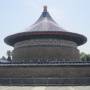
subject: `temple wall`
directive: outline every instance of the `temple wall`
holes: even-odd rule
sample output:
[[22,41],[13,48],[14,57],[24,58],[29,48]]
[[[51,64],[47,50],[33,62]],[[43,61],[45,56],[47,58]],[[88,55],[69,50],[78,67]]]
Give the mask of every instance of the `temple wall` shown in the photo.
[[48,59],[49,58],[65,59],[68,60],[66,59],[72,60],[70,59],[79,60],[79,50],[75,48],[61,47],[57,47],[47,46],[49,47],[43,46],[39,46],[35,47],[33,46],[31,47],[26,47],[15,49],[13,52],[13,59],[16,60],[27,60],[35,58],[39,59],[42,58]]

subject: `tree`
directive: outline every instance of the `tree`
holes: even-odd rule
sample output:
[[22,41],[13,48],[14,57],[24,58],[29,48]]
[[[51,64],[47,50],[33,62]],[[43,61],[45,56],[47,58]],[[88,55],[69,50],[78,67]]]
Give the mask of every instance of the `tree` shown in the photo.
[[83,61],[90,61],[90,54],[85,54],[83,51],[80,55],[80,59]]
[[9,61],[11,61],[11,56],[12,54],[10,50],[8,50],[7,53],[8,58],[6,59]]
[[2,55],[1,60],[6,60],[6,58],[7,57],[3,56]]

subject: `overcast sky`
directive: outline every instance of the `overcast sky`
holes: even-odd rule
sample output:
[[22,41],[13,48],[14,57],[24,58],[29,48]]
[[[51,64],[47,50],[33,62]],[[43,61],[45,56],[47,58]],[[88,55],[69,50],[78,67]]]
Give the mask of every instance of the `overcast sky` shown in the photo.
[[6,55],[6,51],[9,49],[13,49],[11,47],[5,44],[3,40],[6,36],[16,33],[20,32],[25,31],[26,27],[27,28],[35,22],[39,17],[42,11],[43,4],[48,6],[48,11],[49,11],[51,15],[58,24],[65,29],[69,31],[78,33],[83,34],[88,38],[88,42],[80,47],[79,48],[81,52],[83,52],[90,53],[90,0],[0,0],[0,49],[1,53],[0,54],[0,58],[2,55]]

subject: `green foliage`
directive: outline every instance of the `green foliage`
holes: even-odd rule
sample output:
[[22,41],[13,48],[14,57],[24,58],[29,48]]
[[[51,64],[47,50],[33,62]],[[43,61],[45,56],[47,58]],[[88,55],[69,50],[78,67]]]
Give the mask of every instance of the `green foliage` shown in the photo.
[[80,55],[80,59],[83,61],[90,61],[90,54],[86,54],[82,52]]
[[3,56],[2,55],[1,60],[6,60],[6,58],[7,57]]

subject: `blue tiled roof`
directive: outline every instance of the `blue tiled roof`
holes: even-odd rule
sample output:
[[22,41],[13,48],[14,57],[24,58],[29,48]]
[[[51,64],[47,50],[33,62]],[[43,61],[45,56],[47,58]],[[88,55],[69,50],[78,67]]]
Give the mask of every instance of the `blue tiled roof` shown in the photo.
[[53,19],[50,15],[48,11],[44,9],[40,17],[33,25],[28,28],[28,31],[67,31],[65,30],[60,27],[59,26]]

